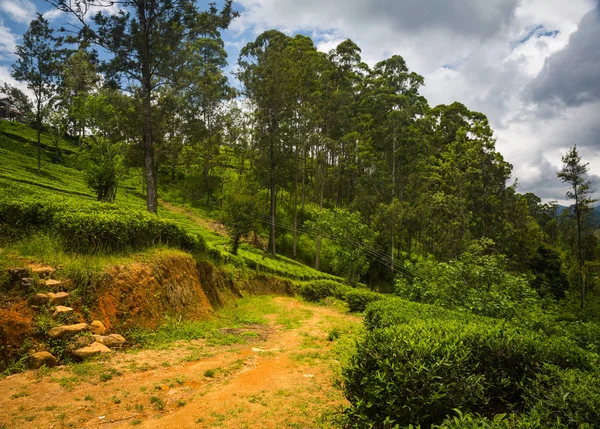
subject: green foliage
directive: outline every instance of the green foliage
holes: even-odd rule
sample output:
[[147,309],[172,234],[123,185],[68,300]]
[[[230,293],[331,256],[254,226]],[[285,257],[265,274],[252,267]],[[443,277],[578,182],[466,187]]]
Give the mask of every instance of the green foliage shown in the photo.
[[356,284],[368,269],[369,263],[365,246],[372,242],[373,234],[367,225],[363,224],[358,213],[353,212],[343,209],[325,210],[318,214],[316,222],[307,223],[320,235],[331,239],[335,242],[331,263],[333,271],[336,275],[344,276],[350,284]]
[[119,182],[123,177],[125,173],[124,158],[118,152],[116,145],[112,145],[105,139],[92,139],[87,139],[87,158],[85,174],[85,181],[89,188],[93,190],[96,194],[98,201],[107,202],[114,202],[116,195]]
[[232,239],[232,248],[231,252],[236,256],[238,250],[241,238],[257,228],[257,220],[260,215],[259,202],[256,197],[256,192],[241,180],[229,182],[223,198],[222,219],[224,225]]
[[363,312],[366,308],[368,304],[380,300],[384,297],[380,294],[372,291],[360,289],[354,289],[346,292],[344,298],[348,305],[350,312]]
[[369,331],[401,324],[406,324],[433,319],[443,321],[463,321],[467,323],[471,321],[476,321],[492,320],[464,312],[445,309],[434,305],[416,303],[399,298],[389,298],[382,300],[378,300],[367,306],[364,316],[364,325]]
[[43,199],[33,197],[14,199],[5,192],[0,200],[0,223],[8,226],[11,236],[16,237],[25,235],[35,231],[44,231],[55,235],[61,239],[65,248],[70,251],[85,253],[138,250],[160,244],[166,244],[193,251],[201,251],[206,248],[202,237],[192,235],[173,223],[145,212],[120,209],[115,206],[108,206],[98,203],[90,203],[86,204],[65,200],[58,197]]
[[[344,393],[352,405],[349,414],[350,422],[357,427],[393,427],[395,423],[404,426],[410,424],[440,424],[455,408],[481,414],[523,411],[525,399],[531,396],[530,390],[535,389],[536,381],[546,373],[548,365],[565,370],[578,370],[585,373],[593,371],[597,364],[597,356],[586,352],[565,338],[546,339],[543,335],[499,323],[436,319],[428,319],[373,330],[359,343],[356,354],[344,370]],[[586,418],[588,423],[596,423],[597,411],[591,411]],[[554,421],[548,413],[548,425]]]
[[[432,428],[437,429],[538,429],[543,428],[553,429],[564,428],[565,426],[561,424],[559,420],[554,423],[550,423],[546,426],[542,425],[540,418],[537,414],[533,413],[529,414],[506,414],[508,413],[497,414],[491,419],[478,414],[464,413],[457,409],[455,411],[457,415],[447,418],[439,425],[433,425]],[[411,424],[408,428],[412,428]]]
[[337,282],[330,280],[316,280],[307,283],[300,286],[299,293],[302,297],[308,301],[315,302],[328,297],[339,297],[349,290],[349,287]]
[[508,273],[506,257],[496,254],[487,254],[486,247],[491,243],[483,241],[483,245],[476,245],[458,259],[443,263],[439,263],[431,259],[413,264],[407,262],[405,268],[410,274],[407,280],[406,276],[398,276],[396,280],[396,291],[399,296],[415,301],[429,303],[449,308],[459,308],[477,314],[501,318],[512,319],[524,309],[532,310],[541,306],[536,293],[529,285],[526,277]]

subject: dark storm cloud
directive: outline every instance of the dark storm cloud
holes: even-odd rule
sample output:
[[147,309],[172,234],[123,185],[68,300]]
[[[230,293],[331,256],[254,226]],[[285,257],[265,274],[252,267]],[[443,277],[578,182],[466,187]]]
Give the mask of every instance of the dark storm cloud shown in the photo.
[[566,47],[549,58],[538,76],[529,86],[525,94],[529,100],[538,103],[554,103],[571,107],[580,105],[600,99],[600,8],[595,8],[583,16],[576,32],[572,34]]
[[307,0],[300,2],[293,0],[239,0],[246,10],[242,17],[242,21],[246,19],[252,23],[267,22],[294,23],[294,27],[301,28],[354,27],[358,32],[361,27],[373,25],[384,26],[402,33],[411,33],[426,29],[432,31],[439,30],[483,38],[493,35],[513,18],[515,9],[518,5],[518,0],[457,0],[453,1],[439,0],[349,0],[342,3],[338,0]]

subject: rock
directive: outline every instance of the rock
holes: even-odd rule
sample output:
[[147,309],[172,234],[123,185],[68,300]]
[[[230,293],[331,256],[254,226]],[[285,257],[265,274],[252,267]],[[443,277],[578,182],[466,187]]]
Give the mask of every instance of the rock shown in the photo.
[[80,333],[89,330],[90,327],[85,323],[81,323],[77,324],[69,325],[64,325],[52,328],[48,332],[48,336],[52,338],[62,338]]
[[75,343],[75,348],[83,348],[88,346],[95,342],[95,338],[92,336],[80,336],[76,338]]
[[31,369],[38,369],[44,365],[47,367],[54,367],[58,365],[58,360],[50,353],[46,351],[40,351],[29,356],[29,363]]
[[20,281],[22,279],[30,276],[31,274],[29,269],[25,268],[16,268],[12,269],[9,269],[8,272],[10,280],[11,283],[15,283]]
[[126,342],[125,338],[118,334],[111,334],[107,336],[97,335],[92,335],[96,342],[98,342],[110,348],[120,348]]
[[61,305],[65,303],[68,299],[70,295],[69,293],[65,292],[60,292],[56,293],[48,292],[47,295],[48,295],[50,304],[57,305]]
[[29,288],[33,287],[35,284],[35,278],[25,277],[20,279],[20,283],[21,287],[26,288],[26,289]]
[[82,359],[88,358],[98,354],[110,353],[113,351],[106,346],[102,344],[97,342],[93,342],[90,346],[84,347],[76,350],[72,352],[73,355]]
[[31,267],[30,270],[32,274],[37,274],[39,278],[43,279],[51,277],[55,270],[54,268],[46,266],[41,266],[43,267]]
[[70,313],[74,311],[73,308],[65,306],[59,305],[57,305],[54,312],[52,317],[56,317],[61,314],[65,314]]
[[58,280],[52,279],[47,279],[42,282],[46,287],[50,288],[54,288],[54,290],[59,290],[59,289],[63,284],[63,282]]
[[42,306],[47,303],[49,302],[50,298],[48,294],[42,293],[36,293],[36,294],[32,296],[29,300],[29,305],[32,306],[38,306],[36,307]]
[[106,328],[102,322],[97,320],[93,321],[90,326],[90,329],[92,333],[98,335],[102,335],[106,332]]

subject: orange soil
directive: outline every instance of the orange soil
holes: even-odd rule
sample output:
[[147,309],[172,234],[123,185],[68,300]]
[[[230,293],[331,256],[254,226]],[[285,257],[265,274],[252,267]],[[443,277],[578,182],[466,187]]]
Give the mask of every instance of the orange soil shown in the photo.
[[[248,325],[243,329],[256,331],[255,340],[247,344],[228,346],[208,346],[204,340],[180,343],[168,350],[149,350],[136,353],[115,353],[105,362],[90,363],[90,367],[98,366],[94,373],[74,375],[68,367],[53,370],[48,377],[42,370],[30,371],[0,380],[0,410],[0,427],[21,428],[129,428],[309,428],[336,427],[333,418],[347,403],[336,384],[339,365],[332,350],[333,344],[326,337],[333,326],[360,324],[360,319],[329,308],[306,305],[291,298],[275,298],[281,315],[296,309],[308,310],[310,315],[297,329],[287,329],[275,323],[278,314],[270,315],[268,325]],[[111,369],[122,373],[105,382],[100,381],[99,372],[107,373]]]

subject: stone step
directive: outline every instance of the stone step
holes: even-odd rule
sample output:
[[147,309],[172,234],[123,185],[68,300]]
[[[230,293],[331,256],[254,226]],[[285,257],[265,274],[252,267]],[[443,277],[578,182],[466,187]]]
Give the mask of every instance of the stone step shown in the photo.
[[126,340],[125,338],[118,334],[111,334],[106,336],[100,335],[92,335],[92,337],[95,341],[104,345],[110,348],[118,348],[122,347]]
[[68,325],[64,325],[52,328],[48,332],[48,336],[51,338],[63,338],[85,332],[91,329],[87,323],[80,323],[78,324]]
[[29,356],[29,363],[31,369],[38,369],[44,365],[49,368],[54,367],[58,365],[58,360],[50,353],[46,351],[40,351],[35,353],[34,353]]
[[47,288],[52,289],[59,291],[62,286],[66,283],[60,280],[52,279],[44,279],[46,280],[42,280],[42,284]]
[[42,279],[47,279],[51,277],[55,272],[55,268],[48,266],[30,266],[29,269],[32,274],[37,276]]
[[31,273],[29,269],[27,268],[11,268],[13,269],[8,269],[8,272],[11,283],[15,283],[19,282],[24,278],[30,277]]
[[94,342],[88,346],[75,350],[71,353],[75,356],[81,359],[85,359],[99,354],[112,353],[112,350],[106,346],[98,342]]
[[59,305],[57,305],[52,316],[52,317],[56,317],[62,314],[66,314],[70,313],[74,311],[73,308],[65,306]]
[[63,305],[67,301],[70,296],[70,294],[66,292],[59,292],[55,293],[51,292],[45,293],[38,293],[33,296],[29,299],[29,305],[33,307],[39,307],[45,304],[58,305]]

